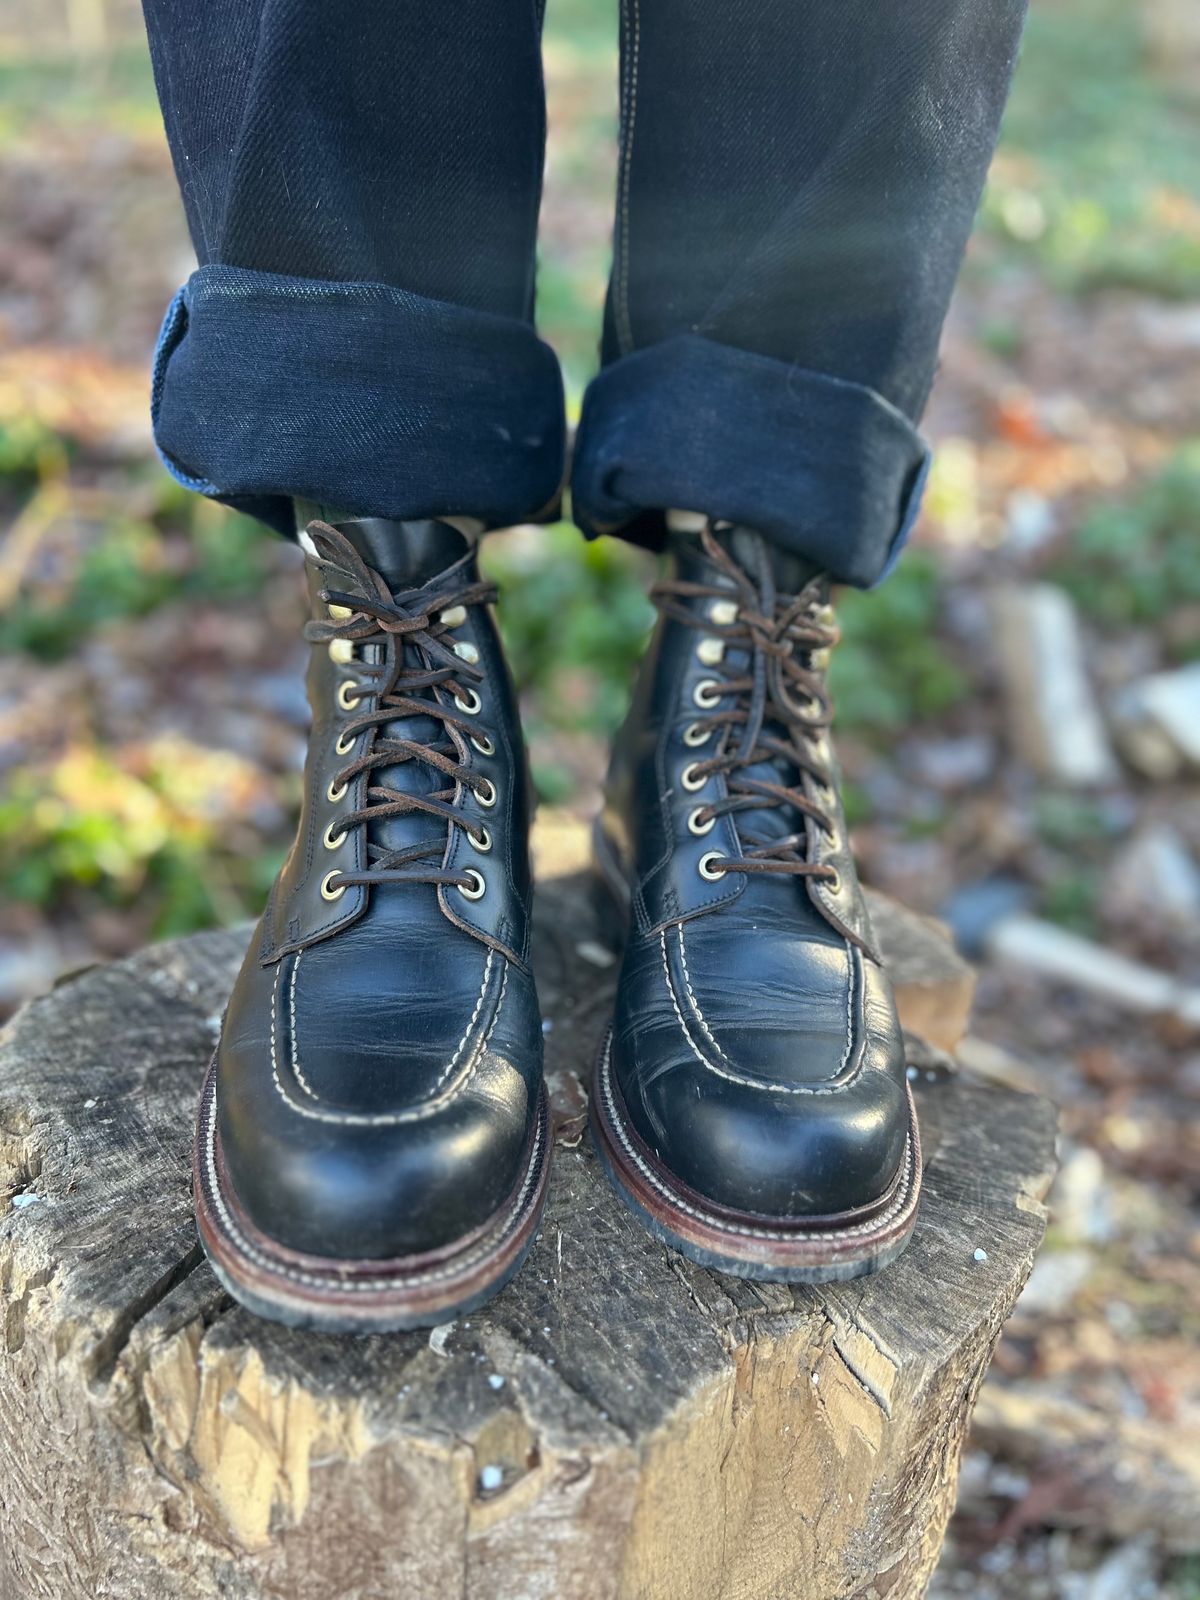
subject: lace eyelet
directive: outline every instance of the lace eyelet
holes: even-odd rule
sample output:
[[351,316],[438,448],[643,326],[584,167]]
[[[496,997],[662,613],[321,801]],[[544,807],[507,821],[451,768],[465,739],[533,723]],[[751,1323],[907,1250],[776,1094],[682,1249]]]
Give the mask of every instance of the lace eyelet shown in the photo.
[[495,806],[498,796],[496,785],[489,778],[484,778],[475,790],[476,797],[480,805],[489,809]]
[[334,748],[336,753],[340,756],[344,756],[349,754],[353,748],[356,741],[357,735],[353,735],[341,734],[336,741]]
[[690,812],[687,821],[688,830],[694,835],[701,837],[711,832],[716,822],[715,815],[709,818],[706,823],[700,820],[704,807],[697,807]]
[[693,692],[693,699],[696,705],[705,710],[713,710],[718,706],[721,695],[720,683],[713,679],[706,678],[697,683]]
[[824,877],[821,881],[824,888],[831,894],[835,896],[841,891],[842,885],[842,881],[840,873],[834,868],[831,876]]
[[465,606],[459,604],[440,612],[438,620],[444,627],[452,629],[462,625],[466,620],[467,614]]
[[323,842],[325,849],[331,851],[340,847],[346,840],[349,832],[344,828],[339,828],[337,822],[331,822],[323,834]]
[[465,898],[474,901],[481,899],[486,891],[486,882],[482,874],[475,868],[469,867],[464,870],[464,875],[472,880],[472,888],[457,884],[458,892]]
[[725,875],[725,867],[716,867],[715,863],[723,862],[726,858],[716,851],[711,851],[702,856],[698,864],[698,871],[703,878],[709,881],[717,881]]
[[460,710],[465,715],[476,715],[482,710],[482,702],[477,692],[471,688],[467,688],[464,694],[455,695],[454,697]]
[[327,901],[337,901],[346,891],[347,885],[343,883],[337,886],[333,886],[333,880],[342,876],[336,869],[324,875],[320,887],[321,897]]
[[691,723],[684,732],[682,738],[685,745],[691,748],[697,748],[707,743],[712,736],[713,729],[704,727],[699,723]]
[[474,832],[468,832],[468,837],[473,847],[481,853],[491,852],[492,846],[492,837],[489,829],[485,826],[480,828],[478,835]]
[[472,736],[470,741],[476,750],[485,757],[489,757],[495,754],[495,745],[489,734],[481,733],[476,736]]
[[688,793],[693,793],[703,788],[707,780],[705,776],[697,772],[698,763],[692,762],[684,768],[680,778],[681,785]]
[[738,603],[731,600],[717,600],[712,603],[708,614],[711,621],[718,626],[731,626],[738,620]]
[[340,803],[345,797],[348,792],[348,784],[343,783],[339,785],[335,781],[331,781],[327,790],[327,797],[330,802],[334,804]]
[[703,638],[697,648],[697,658],[701,665],[711,667],[719,665],[725,657],[725,644],[722,639],[715,637]]
[[360,686],[352,680],[346,679],[339,684],[337,695],[337,702],[342,711],[349,712],[357,707],[361,699]]

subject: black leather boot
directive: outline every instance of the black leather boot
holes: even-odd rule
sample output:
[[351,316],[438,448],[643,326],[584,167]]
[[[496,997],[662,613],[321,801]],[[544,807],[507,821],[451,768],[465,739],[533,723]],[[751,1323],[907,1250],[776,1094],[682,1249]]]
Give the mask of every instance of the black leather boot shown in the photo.
[[618,739],[597,834],[597,871],[618,905],[627,937],[612,1033],[597,1064],[592,1122],[599,1151],[616,1188],[654,1233],[702,1264],[760,1280],[815,1281],[856,1277],[896,1257],[913,1229],[920,1181],[919,1141],[893,994],[877,953],[846,840],[824,672],[836,632],[825,579],[746,529],[711,528],[672,537],[672,575],[653,591],[661,613],[626,726]]
[[470,541],[448,523],[362,520],[308,526],[311,737],[298,833],[236,981],[203,1095],[197,1131],[195,1185],[201,1238],[218,1275],[238,1300],[268,1318],[335,1331],[377,1331],[432,1324],[482,1303],[514,1273],[532,1242],[545,1194],[549,1151],[540,1015],[528,958],[530,892],[527,772],[514,697]]

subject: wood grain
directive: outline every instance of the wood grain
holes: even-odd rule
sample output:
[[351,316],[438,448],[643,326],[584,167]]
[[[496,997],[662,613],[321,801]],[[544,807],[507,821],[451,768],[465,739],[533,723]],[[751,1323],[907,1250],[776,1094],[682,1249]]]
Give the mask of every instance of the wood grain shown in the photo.
[[[606,1188],[580,1127],[580,1084],[608,1015],[616,969],[604,963],[580,873],[546,880],[539,898],[539,970],[550,1074],[563,1123],[546,1221],[527,1267],[490,1309],[441,1333],[357,1339],[304,1334],[258,1322],[224,1297],[197,1250],[187,1183],[193,1105],[245,930],[196,936],[81,975],[19,1013],[0,1043],[0,1595],[5,1600],[243,1600],[263,1596],[357,1600],[783,1600],[922,1595],[952,1506],[962,1437],[998,1331],[1028,1273],[1045,1224],[1042,1200],[1052,1167],[1053,1117],[1045,1102],[922,1070],[917,1088],[929,1155],[922,1215],[906,1256],[875,1278],[823,1289],[756,1286],[695,1268],[645,1237]],[[962,1012],[964,970],[928,926],[893,910],[879,924],[904,996],[906,958],[929,1024],[943,980],[947,1014]]]

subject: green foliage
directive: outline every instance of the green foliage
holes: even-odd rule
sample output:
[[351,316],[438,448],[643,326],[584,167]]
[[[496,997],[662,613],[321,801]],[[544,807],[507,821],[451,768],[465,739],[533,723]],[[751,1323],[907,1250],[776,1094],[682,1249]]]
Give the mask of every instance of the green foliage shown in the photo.
[[1035,799],[1033,807],[1034,825],[1040,839],[1050,847],[1076,853],[1082,845],[1092,845],[1112,836],[1113,828],[1109,817],[1097,802],[1074,792],[1054,790],[1041,792]]
[[41,419],[23,412],[0,420],[0,481],[21,490],[31,486],[46,472],[48,463],[66,463],[68,446]]
[[844,641],[834,653],[830,677],[840,726],[880,736],[899,731],[918,719],[940,715],[958,703],[970,690],[969,680],[936,637],[935,626],[941,602],[937,563],[920,552],[911,552],[882,586],[873,592],[842,591],[837,608]]
[[175,738],[113,753],[76,745],[43,769],[18,768],[0,799],[0,889],[7,898],[51,907],[134,909],[156,937],[179,933],[245,916],[258,907],[278,866],[279,852],[264,849],[241,822],[262,779],[256,770],[232,755],[206,750]]
[[1097,799],[1067,790],[1044,790],[1035,796],[1032,809],[1033,826],[1049,860],[1048,878],[1042,887],[1039,906],[1042,915],[1083,936],[1096,937],[1100,925],[1099,906],[1104,868],[1111,855],[1113,840],[1125,825],[1121,817]]
[[1178,1557],[1172,1565],[1168,1575],[1168,1588],[1164,1600],[1200,1600],[1200,1555],[1193,1555]]
[[499,618],[515,676],[532,696],[535,720],[547,727],[568,731],[612,732],[623,714],[631,681],[653,619],[653,610],[646,596],[647,562],[615,539],[585,541],[573,526],[558,524],[531,536],[526,533],[485,542],[485,566],[505,591]]
[[113,621],[144,616],[170,601],[230,599],[254,593],[267,578],[267,537],[249,520],[227,514],[168,482],[160,501],[147,516],[126,516],[115,502],[94,527],[78,529],[66,570],[52,581],[37,585],[0,619],[0,652],[21,652],[49,662],[67,657],[95,629]]
[[1043,888],[1040,901],[1040,910],[1049,920],[1085,937],[1095,937],[1098,926],[1099,879],[1096,872],[1081,868],[1065,870]]
[[161,127],[148,52],[142,39],[132,32],[128,41],[116,44],[95,55],[62,50],[58,28],[52,35],[58,48],[0,57],[0,141],[7,143],[24,137],[41,138],[48,127],[67,132],[94,133],[97,128],[135,135],[152,135]]
[[[1186,448],[1128,499],[1100,503],[1089,511],[1052,575],[1070,591],[1082,609],[1100,624],[1116,627],[1155,624],[1177,607],[1200,604],[1200,441]],[[1200,636],[1195,636],[1188,648],[1177,642],[1176,649],[1184,655],[1200,655]]]
[[985,195],[982,225],[1010,259],[1032,259],[1057,287],[1070,293],[1107,284],[1122,284],[1164,294],[1194,295],[1200,272],[1200,165],[1195,158],[1198,134],[1196,107],[1174,97],[1148,59],[1142,33],[1142,9],[1123,0],[1073,0],[1073,4],[1033,6],[1004,128],[1001,152]]

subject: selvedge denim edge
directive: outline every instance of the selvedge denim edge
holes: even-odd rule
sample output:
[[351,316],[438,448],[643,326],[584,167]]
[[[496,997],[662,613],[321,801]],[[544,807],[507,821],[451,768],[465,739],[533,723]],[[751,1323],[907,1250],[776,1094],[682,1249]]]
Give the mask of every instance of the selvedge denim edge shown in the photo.
[[668,339],[611,363],[593,381],[586,395],[574,453],[572,497],[576,519],[587,534],[620,533],[653,545],[665,509],[687,509],[748,525],[814,561],[840,581],[869,588],[889,572],[916,521],[929,468],[930,452],[921,435],[900,411],[871,389],[688,333]]
[[156,446],[167,470],[183,485],[247,511],[284,533],[293,531],[292,499],[297,496],[358,513],[404,518],[457,514],[479,517],[491,527],[535,517],[557,498],[563,474],[565,429],[562,381],[557,358],[528,323],[421,297],[384,284],[311,280],[213,264],[195,271],[169,306],[154,358],[151,405]]

